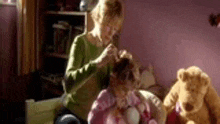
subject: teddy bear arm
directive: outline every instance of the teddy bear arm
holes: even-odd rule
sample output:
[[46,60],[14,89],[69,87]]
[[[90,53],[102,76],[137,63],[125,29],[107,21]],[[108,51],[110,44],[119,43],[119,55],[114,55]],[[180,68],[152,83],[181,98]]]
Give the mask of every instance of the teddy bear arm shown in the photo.
[[175,106],[178,99],[178,94],[179,86],[177,82],[171,89],[167,95],[166,96],[163,102],[164,105],[168,113],[170,113]]
[[207,93],[205,97],[205,100],[207,104],[209,109],[210,109],[212,113],[215,117],[216,118],[218,123],[216,124],[220,124],[220,98],[215,90],[213,86],[210,85],[207,91]]
[[168,113],[170,113],[173,109],[175,106],[177,101],[174,97],[174,94],[170,93],[172,94],[168,94],[165,98],[164,103],[163,101],[164,106]]

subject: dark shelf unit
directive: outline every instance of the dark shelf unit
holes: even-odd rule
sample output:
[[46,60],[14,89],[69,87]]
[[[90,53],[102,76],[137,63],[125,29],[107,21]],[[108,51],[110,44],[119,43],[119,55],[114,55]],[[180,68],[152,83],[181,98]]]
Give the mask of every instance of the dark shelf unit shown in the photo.
[[[73,11],[68,11],[52,10],[55,6],[56,2],[51,0],[37,0],[37,11],[36,30],[37,36],[36,38],[40,45],[38,49],[40,50],[40,70],[39,72],[40,82],[42,89],[42,99],[47,99],[61,96],[64,92],[61,84],[62,80],[62,76],[64,76],[65,71],[67,63],[69,56],[69,50],[74,38],[79,34],[86,32],[92,29],[93,25],[89,12],[83,12],[75,10]],[[66,27],[69,34],[63,36],[69,36],[64,40],[62,40],[66,37],[61,37],[61,34],[65,31],[61,30],[62,26]],[[60,79],[56,80],[53,79],[57,74]],[[63,24],[69,24],[67,26]],[[54,39],[60,39],[57,41]],[[58,46],[58,51],[57,49]]]

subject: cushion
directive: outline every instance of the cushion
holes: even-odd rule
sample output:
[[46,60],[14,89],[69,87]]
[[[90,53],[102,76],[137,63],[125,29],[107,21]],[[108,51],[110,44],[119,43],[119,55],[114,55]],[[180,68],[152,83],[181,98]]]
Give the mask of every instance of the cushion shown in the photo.
[[140,89],[145,89],[145,91],[148,87],[156,84],[155,78],[152,72],[148,71],[149,70],[144,70],[141,74],[141,84]]
[[151,115],[158,123],[159,124],[165,124],[167,116],[167,114],[164,106],[163,105],[162,101],[155,95],[150,92],[149,92],[145,90],[139,90],[140,93],[145,97],[147,101],[150,106]]
[[158,97],[159,99],[163,101],[163,100],[168,92],[169,92],[169,89],[166,88],[158,84],[154,84],[156,85],[152,85],[147,88],[147,92],[148,91],[152,93]]

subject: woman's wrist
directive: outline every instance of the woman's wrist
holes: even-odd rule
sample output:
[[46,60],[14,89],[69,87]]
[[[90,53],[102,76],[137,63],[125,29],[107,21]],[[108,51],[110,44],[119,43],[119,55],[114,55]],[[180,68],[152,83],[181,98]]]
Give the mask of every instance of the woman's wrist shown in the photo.
[[103,64],[100,62],[96,60],[92,60],[94,61],[90,61],[92,62],[90,63],[95,65],[97,69],[99,69],[103,67]]

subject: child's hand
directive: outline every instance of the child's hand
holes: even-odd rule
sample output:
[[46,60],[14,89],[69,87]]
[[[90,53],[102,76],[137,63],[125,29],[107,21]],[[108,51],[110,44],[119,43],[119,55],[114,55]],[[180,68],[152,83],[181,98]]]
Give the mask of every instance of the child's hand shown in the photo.
[[[116,104],[118,108],[123,109],[121,108],[126,108],[128,105],[126,96],[124,94],[126,93],[122,92],[118,92],[117,94],[116,92],[117,97],[116,100]],[[120,95],[122,96],[119,96]],[[123,96],[125,97],[122,97]]]
[[125,50],[120,50],[118,53],[119,57],[122,58],[127,58],[132,59],[132,54],[128,52]]
[[138,105],[137,104],[137,108],[140,114],[142,114],[143,113],[145,109],[145,105],[142,103]]
[[109,44],[98,58],[93,61],[96,63],[97,63],[97,67],[100,68],[107,65],[109,62],[110,64],[114,62],[117,57],[117,54],[118,50],[113,44]]

